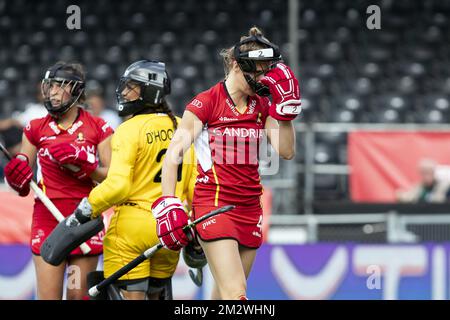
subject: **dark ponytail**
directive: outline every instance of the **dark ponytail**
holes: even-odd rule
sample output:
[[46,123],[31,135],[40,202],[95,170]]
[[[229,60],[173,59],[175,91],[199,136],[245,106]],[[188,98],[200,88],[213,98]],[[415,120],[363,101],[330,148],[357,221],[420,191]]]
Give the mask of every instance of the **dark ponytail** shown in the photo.
[[174,129],[174,131],[176,130],[178,125],[177,120],[170,107],[167,102],[168,101],[163,101],[161,105],[162,110],[161,110],[162,112],[167,114],[172,121]]
[[144,114],[163,113],[167,114],[173,123],[174,131],[176,130],[178,125],[177,120],[170,107],[166,100],[163,100],[160,104],[156,106],[154,105],[147,105],[147,107],[139,112],[135,113],[134,115]]

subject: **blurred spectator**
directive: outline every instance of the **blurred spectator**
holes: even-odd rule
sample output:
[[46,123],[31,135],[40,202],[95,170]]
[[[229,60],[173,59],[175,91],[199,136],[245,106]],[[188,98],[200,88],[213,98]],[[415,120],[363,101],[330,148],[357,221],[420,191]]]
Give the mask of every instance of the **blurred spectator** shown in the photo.
[[23,112],[14,112],[11,117],[16,120],[20,123],[23,128],[33,119],[45,117],[48,113],[43,103],[43,97],[41,91],[41,82],[39,82],[35,89],[35,102],[30,102],[26,104]]
[[47,115],[47,111],[44,106],[39,82],[35,89],[35,102],[30,102],[26,104],[23,112],[17,111],[13,113],[11,118],[0,120],[0,140],[11,154],[17,154],[20,150],[22,134],[22,128],[26,126],[32,119],[43,117]]
[[434,160],[428,159],[422,159],[419,163],[418,168],[421,179],[421,182],[413,187],[409,190],[397,192],[397,200],[400,202],[416,203],[417,202],[442,203],[448,200],[448,196],[450,192],[450,181],[444,177],[437,177],[436,173],[438,165]]
[[93,115],[101,118],[108,122],[111,127],[115,129],[120,125],[122,121],[115,111],[106,108],[106,104],[101,90],[92,90],[87,92],[86,97],[87,97],[86,104],[88,105],[88,109]]
[[22,131],[22,127],[19,122],[14,119],[6,119],[4,120],[0,120],[0,141],[11,154],[16,154],[20,151],[21,143]]

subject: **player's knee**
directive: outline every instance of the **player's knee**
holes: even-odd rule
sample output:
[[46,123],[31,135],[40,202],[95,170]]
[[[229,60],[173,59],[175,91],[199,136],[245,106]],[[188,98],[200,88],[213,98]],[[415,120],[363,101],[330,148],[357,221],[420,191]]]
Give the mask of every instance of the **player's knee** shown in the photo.
[[211,300],[221,300],[221,298],[219,290],[217,284],[215,284],[212,291],[211,296]]
[[220,297],[224,300],[241,300],[242,297],[246,297],[246,291],[241,289],[241,290],[232,291],[223,293]]
[[246,296],[246,283],[244,282],[239,282],[241,281],[233,283],[229,283],[221,288],[219,286],[219,290],[221,298],[225,300],[238,300],[242,296]]
[[68,290],[66,294],[66,299],[69,300],[84,300],[86,295],[82,290]]
[[62,285],[60,286],[56,285],[52,285],[52,283],[48,283],[47,287],[45,284],[47,283],[40,283],[38,280],[37,289],[37,296],[38,300],[61,300],[63,295],[63,290]]
[[45,291],[46,292],[38,291],[37,296],[38,300],[61,300],[62,296],[62,295],[55,292],[51,292]]
[[128,291],[122,290],[122,294],[123,294],[126,300],[145,300],[146,296],[146,294],[145,292],[135,291]]

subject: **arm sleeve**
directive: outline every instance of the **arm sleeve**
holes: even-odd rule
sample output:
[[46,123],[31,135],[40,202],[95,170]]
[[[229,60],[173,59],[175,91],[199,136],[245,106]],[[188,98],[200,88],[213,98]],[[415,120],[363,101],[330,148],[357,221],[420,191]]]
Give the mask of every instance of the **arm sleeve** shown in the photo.
[[101,142],[114,133],[114,131],[110,125],[109,124],[109,123],[104,120],[100,118],[97,118],[96,120],[96,124],[98,128],[98,139],[97,144],[101,143]]
[[31,121],[24,127],[23,132],[32,145],[34,145],[36,148],[38,145],[38,138],[36,134],[35,124],[34,121]]
[[202,122],[204,124],[208,123],[209,120],[211,115],[210,99],[208,94],[206,92],[202,92],[193,99],[188,103],[185,110],[187,110],[195,114]]
[[130,192],[134,174],[135,161],[138,151],[138,140],[139,128],[129,127],[120,127],[112,137],[111,145],[112,151],[111,162],[106,179],[91,191],[88,199],[93,209],[93,216],[97,217],[104,211],[114,205],[119,204],[126,200]]

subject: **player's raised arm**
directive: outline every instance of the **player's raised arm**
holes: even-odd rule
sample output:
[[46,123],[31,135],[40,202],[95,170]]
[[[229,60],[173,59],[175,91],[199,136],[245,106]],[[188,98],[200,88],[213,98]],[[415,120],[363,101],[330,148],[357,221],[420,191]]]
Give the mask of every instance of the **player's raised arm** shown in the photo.
[[301,107],[300,90],[298,81],[289,66],[279,63],[264,75],[260,80],[262,84],[266,85],[270,92],[272,97],[272,103],[269,104],[269,115],[266,120],[265,127],[269,140],[274,148],[282,158],[289,160],[295,156],[295,130],[292,121],[301,113]]
[[172,196],[175,194],[175,190],[177,179],[177,167],[182,161],[184,153],[187,151],[193,142],[199,135],[202,131],[203,125],[196,115],[189,111],[185,111],[167,151],[162,170],[162,192],[163,196]]
[[294,126],[291,121],[281,121],[279,122],[268,115],[266,122],[265,127],[268,139],[270,143],[274,149],[283,159],[290,160],[294,158],[295,154],[295,143],[296,139]]

